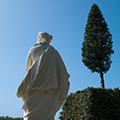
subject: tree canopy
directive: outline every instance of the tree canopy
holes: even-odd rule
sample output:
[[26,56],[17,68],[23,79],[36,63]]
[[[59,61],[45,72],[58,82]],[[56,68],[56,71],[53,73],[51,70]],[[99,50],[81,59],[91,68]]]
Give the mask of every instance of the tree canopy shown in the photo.
[[106,73],[110,68],[110,66],[112,62],[110,58],[111,56],[114,52],[112,48],[112,43],[113,45],[112,39],[112,35],[111,35],[107,24],[104,19],[102,14],[99,8],[96,4],[93,4],[89,13],[87,23],[85,28],[84,39],[83,43],[82,44],[82,61],[86,67],[87,66],[92,72],[96,72],[100,73],[100,76],[103,77],[103,73]]

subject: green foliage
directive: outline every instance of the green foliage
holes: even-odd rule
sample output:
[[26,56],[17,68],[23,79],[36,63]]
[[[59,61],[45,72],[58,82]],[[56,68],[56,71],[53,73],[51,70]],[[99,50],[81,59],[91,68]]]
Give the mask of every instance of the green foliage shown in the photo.
[[0,120],[23,120],[23,118],[14,118],[6,116],[7,117],[2,116],[1,118],[0,116]]
[[86,88],[85,90],[79,91],[78,91],[75,93],[74,94],[72,93],[67,97],[62,108],[62,112],[59,114],[61,114],[59,118],[59,119],[64,120],[120,120],[120,90],[118,89],[113,89],[115,90],[109,89],[91,88]]
[[84,35],[84,40],[82,44],[82,57],[83,57],[82,61],[85,65],[86,66],[93,72],[101,72],[98,70],[102,69],[100,70],[104,73],[106,73],[109,69],[112,61],[110,59],[112,53],[113,55],[114,51],[112,49],[112,42],[113,44],[112,40],[111,42],[112,36],[110,33],[104,18],[99,8],[96,4],[93,4],[89,13],[87,22]]

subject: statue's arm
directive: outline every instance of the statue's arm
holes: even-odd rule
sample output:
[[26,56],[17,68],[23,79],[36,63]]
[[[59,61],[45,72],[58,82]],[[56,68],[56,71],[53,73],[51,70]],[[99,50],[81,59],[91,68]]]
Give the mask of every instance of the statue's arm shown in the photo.
[[33,59],[32,61],[31,52],[29,51],[26,64],[26,73],[28,73],[29,69],[32,65]]

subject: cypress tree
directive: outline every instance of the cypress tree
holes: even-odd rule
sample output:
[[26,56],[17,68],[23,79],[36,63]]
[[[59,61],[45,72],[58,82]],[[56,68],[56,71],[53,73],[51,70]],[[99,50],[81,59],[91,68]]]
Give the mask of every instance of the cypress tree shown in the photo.
[[112,48],[112,34],[111,36],[108,26],[107,28],[107,23],[105,21],[101,12],[99,8],[96,4],[93,4],[89,13],[87,23],[85,28],[84,39],[83,43],[82,44],[82,61],[86,67],[87,66],[92,72],[96,72],[100,73],[101,83],[101,88],[103,88],[105,87],[104,82],[103,74],[107,72],[110,68],[110,66],[112,62],[110,58],[111,56],[114,52]]

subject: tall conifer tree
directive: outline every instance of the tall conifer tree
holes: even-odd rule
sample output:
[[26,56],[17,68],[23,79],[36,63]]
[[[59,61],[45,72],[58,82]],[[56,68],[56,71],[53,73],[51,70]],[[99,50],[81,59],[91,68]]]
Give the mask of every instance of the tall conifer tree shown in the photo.
[[107,28],[107,23],[105,21],[101,12],[99,8],[96,4],[93,4],[89,13],[87,22],[84,35],[84,40],[82,44],[82,61],[92,72],[96,72],[100,73],[101,83],[101,88],[103,88],[105,87],[104,83],[103,74],[107,72],[110,68],[110,66],[112,62],[110,58],[111,56],[114,52],[112,48],[112,34],[111,36],[108,26]]

